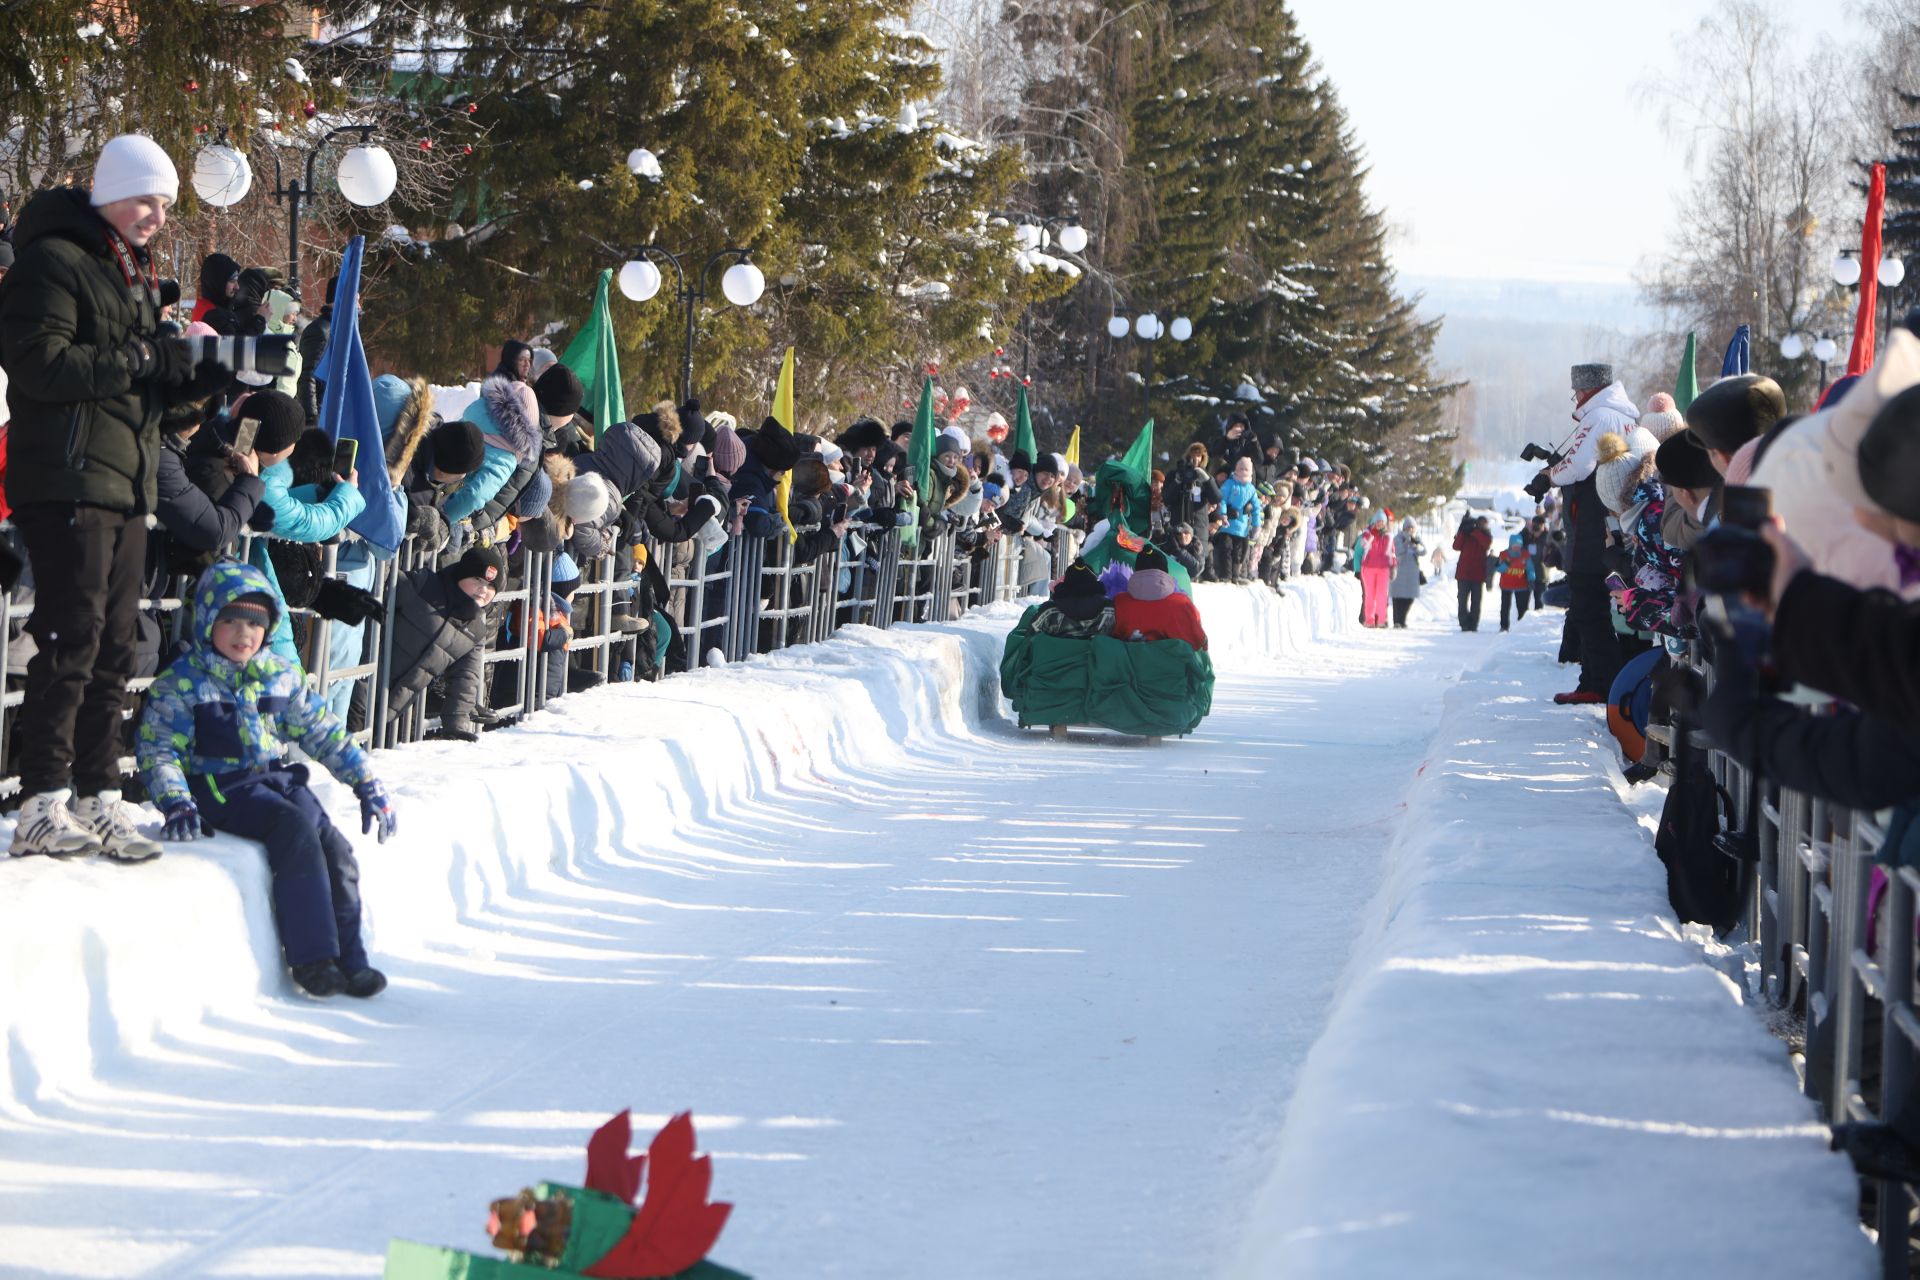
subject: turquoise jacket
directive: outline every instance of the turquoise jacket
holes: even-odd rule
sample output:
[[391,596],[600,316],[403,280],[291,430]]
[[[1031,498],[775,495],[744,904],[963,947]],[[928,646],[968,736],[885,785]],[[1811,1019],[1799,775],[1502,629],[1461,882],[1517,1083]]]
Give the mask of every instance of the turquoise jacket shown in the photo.
[[282,760],[293,745],[351,787],[373,778],[366,754],[316,696],[306,689],[300,671],[265,648],[243,667],[220,655],[212,644],[213,623],[221,608],[244,594],[271,592],[270,584],[258,568],[236,562],[220,562],[207,569],[195,587],[193,632],[190,648],[155,678],[137,734],[136,759],[148,795],[162,810],[191,797],[186,778],[193,773],[211,778],[238,772],[262,770]]
[[[320,543],[339,536],[365,508],[365,497],[352,485],[336,483],[324,501],[313,486],[290,487],[292,468],[284,459],[262,470],[263,502],[274,510],[272,536],[291,542]],[[297,671],[301,670],[300,655],[294,642],[283,593],[263,539],[254,539],[249,562],[264,573],[280,607],[269,643],[274,652]]]

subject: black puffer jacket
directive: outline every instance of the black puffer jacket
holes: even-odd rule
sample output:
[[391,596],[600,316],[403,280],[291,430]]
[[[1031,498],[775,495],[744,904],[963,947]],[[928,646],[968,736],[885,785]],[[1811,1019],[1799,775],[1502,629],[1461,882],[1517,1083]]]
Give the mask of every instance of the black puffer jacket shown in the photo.
[[112,247],[114,234],[79,189],[59,188],[37,194],[22,213],[13,238],[18,260],[0,284],[0,364],[8,370],[11,417],[5,487],[13,506],[42,502],[86,503],[120,511],[151,512],[155,509],[161,415],[180,396],[156,382],[135,382],[129,340],[158,337],[158,289],[145,277],[130,283]]
[[443,572],[421,569],[403,576],[396,608],[392,649],[394,680],[390,713],[398,717],[437,678],[446,675],[446,694],[441,716],[445,732],[472,732],[472,710],[483,684],[485,639],[489,628],[486,613]]
[[263,494],[262,482],[257,476],[241,475],[233,478],[217,501],[192,481],[188,473],[183,442],[176,437],[164,437],[158,463],[157,515],[169,539],[193,553],[217,554],[232,543],[250,520]]

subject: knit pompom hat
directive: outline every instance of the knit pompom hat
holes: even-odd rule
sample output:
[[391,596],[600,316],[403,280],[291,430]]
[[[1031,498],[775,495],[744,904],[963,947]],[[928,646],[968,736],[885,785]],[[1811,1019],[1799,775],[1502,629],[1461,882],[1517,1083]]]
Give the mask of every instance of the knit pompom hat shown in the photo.
[[[722,475],[731,476],[746,461],[746,448],[732,423],[714,426],[714,443],[712,451],[713,465]],[[719,415],[713,415],[708,418],[710,425]]]
[[1674,408],[1659,409],[1651,408],[1641,415],[1638,426],[1650,434],[1657,443],[1662,443],[1671,436],[1685,428],[1685,418]]
[[1649,433],[1637,427],[1626,436],[1613,432],[1604,433],[1596,443],[1595,483],[1603,505],[1616,514],[1625,511],[1630,504],[1633,492],[1654,467],[1654,457],[1660,443]]

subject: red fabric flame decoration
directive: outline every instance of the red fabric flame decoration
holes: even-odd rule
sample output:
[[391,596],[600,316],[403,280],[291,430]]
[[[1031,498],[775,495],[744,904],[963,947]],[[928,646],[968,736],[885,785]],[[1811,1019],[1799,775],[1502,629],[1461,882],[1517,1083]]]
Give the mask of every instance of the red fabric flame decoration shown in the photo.
[[630,1112],[624,1110],[594,1132],[587,1145],[587,1169],[584,1184],[587,1188],[617,1197],[624,1203],[632,1204],[638,1196],[646,1157],[627,1155],[631,1139]]
[[649,1147],[646,1197],[623,1239],[583,1273],[601,1280],[651,1280],[676,1275],[702,1261],[718,1239],[733,1205],[707,1202],[711,1179],[710,1156],[694,1157],[695,1135],[690,1113],[679,1113],[663,1128]]
[[1885,165],[1877,163],[1872,166],[1868,202],[1859,261],[1861,269],[1858,306],[1853,340],[1846,371],[1850,375],[1865,374],[1873,364],[1876,341],[1875,322],[1878,286],[1878,270],[1882,255],[1882,239],[1885,192]]

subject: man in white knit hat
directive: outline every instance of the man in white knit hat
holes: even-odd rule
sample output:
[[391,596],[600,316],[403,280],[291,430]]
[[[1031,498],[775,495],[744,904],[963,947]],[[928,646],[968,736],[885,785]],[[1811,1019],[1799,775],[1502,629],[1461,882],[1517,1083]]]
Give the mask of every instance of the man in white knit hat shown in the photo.
[[10,852],[68,858],[97,854],[132,863],[159,855],[160,846],[137,830],[120,798],[119,749],[127,679],[133,669],[149,513],[155,510],[160,418],[165,408],[216,391],[227,378],[216,366],[201,376],[187,350],[160,337],[161,290],[147,251],[178,192],[174,164],[151,138],[129,134],[111,139],[99,156],[91,189],[61,188],[37,193],[22,212],[15,232],[16,264],[0,284],[0,361],[8,370],[11,415],[5,489],[34,574],[37,596],[28,629],[37,644],[16,726],[24,797]]

